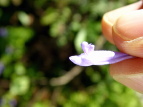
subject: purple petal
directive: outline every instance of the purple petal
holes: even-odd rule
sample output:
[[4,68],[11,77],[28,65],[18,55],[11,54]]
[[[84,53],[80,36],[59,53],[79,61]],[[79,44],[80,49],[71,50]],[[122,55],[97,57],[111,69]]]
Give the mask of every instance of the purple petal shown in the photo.
[[81,66],[90,66],[94,64],[89,60],[82,58],[79,56],[72,56],[68,58],[75,64]]
[[85,66],[98,65],[103,65],[116,63],[126,59],[133,58],[133,56],[130,56],[130,55],[119,52],[107,51],[93,51],[93,52],[88,54],[84,53],[80,54],[82,55],[72,56],[68,58],[74,63],[81,66]]
[[109,51],[100,50],[102,51],[94,51],[94,45],[88,44],[87,42],[83,42],[81,45],[83,49],[84,53],[82,53],[82,54],[69,57],[70,60],[74,63],[81,66],[85,66],[98,65],[112,64],[115,63],[120,62],[120,61],[132,58],[134,58],[133,56],[123,53],[119,52]]
[[94,51],[94,48],[95,46],[91,44],[89,44],[86,42],[82,42],[81,44],[82,50],[85,52],[83,53],[88,53]]
[[3,63],[1,61],[0,63],[0,74],[2,74],[2,72],[3,72],[5,67]]
[[123,53],[119,52],[115,52],[115,56],[110,60],[109,59],[110,64],[116,63],[127,59],[134,58],[136,57]]

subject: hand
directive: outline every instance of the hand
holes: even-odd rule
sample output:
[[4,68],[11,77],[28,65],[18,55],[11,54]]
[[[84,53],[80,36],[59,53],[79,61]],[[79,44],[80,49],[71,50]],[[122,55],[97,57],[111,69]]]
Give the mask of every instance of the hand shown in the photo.
[[110,65],[110,73],[113,77],[114,79],[128,87],[133,89],[141,93],[143,93],[143,5],[141,1],[138,2],[121,8],[120,8],[107,13],[103,16],[102,25],[102,27],[103,33],[107,40],[116,45],[118,49],[122,52],[126,53],[130,55],[136,56],[137,58],[130,59],[113,64]]

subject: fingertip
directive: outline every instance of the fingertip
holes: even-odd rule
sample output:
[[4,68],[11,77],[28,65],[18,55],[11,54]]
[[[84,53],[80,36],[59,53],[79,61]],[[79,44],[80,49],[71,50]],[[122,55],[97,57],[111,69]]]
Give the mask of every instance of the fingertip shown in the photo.
[[131,55],[139,57],[143,57],[143,32],[142,28],[143,24],[143,9],[139,10],[138,10],[130,12],[120,17],[113,26],[113,30],[112,35],[113,33],[113,39],[116,45],[121,51]]
[[129,12],[140,9],[142,6],[142,4],[140,0],[139,2],[135,3],[132,4],[124,7],[122,7],[118,9],[108,12],[105,14],[104,15],[102,19],[102,30],[103,34],[107,40],[113,44],[114,44],[114,41],[112,35],[112,27],[118,18],[122,15],[128,12]]
[[143,58],[140,58],[137,57],[129,59],[113,64],[110,65],[110,73],[112,76],[119,75],[129,75],[134,74],[143,73],[143,65],[142,67],[143,63]]
[[143,81],[142,83],[143,79],[143,58],[134,58],[126,60],[113,64],[110,65],[110,73],[113,78],[117,81],[123,84],[128,87],[133,89],[141,93],[143,93]]

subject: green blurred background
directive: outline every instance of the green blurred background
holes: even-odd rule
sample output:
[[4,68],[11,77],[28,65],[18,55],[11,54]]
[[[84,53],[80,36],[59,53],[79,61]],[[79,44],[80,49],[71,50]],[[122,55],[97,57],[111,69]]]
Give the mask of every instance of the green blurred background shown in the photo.
[[80,43],[83,41],[87,41],[96,45],[96,49],[117,50],[116,47],[105,40],[102,34],[101,27],[101,21],[103,14],[109,11],[137,1],[138,0],[0,0],[0,75],[0,107],[142,107],[141,98],[139,94],[128,88],[113,80],[108,71],[108,65],[101,66],[81,67],[75,65],[67,58],[72,55],[78,54],[81,52]]

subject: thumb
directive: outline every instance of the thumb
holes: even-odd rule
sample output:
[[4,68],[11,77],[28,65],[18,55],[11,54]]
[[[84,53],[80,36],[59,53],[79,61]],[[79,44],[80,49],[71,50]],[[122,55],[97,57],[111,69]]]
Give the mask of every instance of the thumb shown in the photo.
[[110,65],[110,72],[114,79],[123,84],[139,92],[143,93],[143,55],[143,10],[137,10],[128,13],[120,17],[119,18],[113,26],[113,39],[115,44],[122,52],[135,56],[137,56],[137,58],[130,59],[114,64]]
[[118,18],[118,19],[114,25],[113,26],[113,39],[115,44],[118,48],[121,51],[128,54],[139,57],[143,57],[143,9],[139,10],[138,10],[130,12]]

